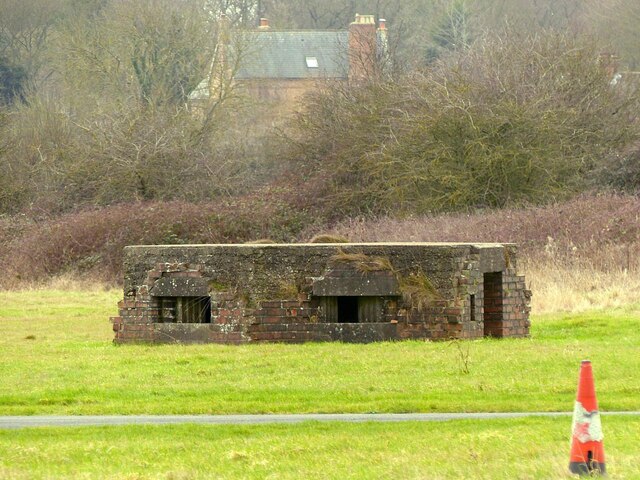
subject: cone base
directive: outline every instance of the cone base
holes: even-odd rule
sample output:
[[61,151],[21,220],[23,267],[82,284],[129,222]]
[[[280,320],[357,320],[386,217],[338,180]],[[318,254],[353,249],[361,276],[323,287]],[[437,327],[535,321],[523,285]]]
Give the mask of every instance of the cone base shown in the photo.
[[607,473],[606,472],[605,463],[591,462],[590,466],[584,462],[570,462],[569,467],[570,473],[577,474],[586,476],[590,476],[598,473],[603,475]]

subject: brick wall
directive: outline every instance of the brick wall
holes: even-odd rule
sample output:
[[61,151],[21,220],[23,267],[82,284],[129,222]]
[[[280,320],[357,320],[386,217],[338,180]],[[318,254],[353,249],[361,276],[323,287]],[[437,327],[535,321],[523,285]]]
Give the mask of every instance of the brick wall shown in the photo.
[[[514,246],[454,244],[369,244],[315,245],[226,245],[127,247],[125,254],[125,297],[119,304],[119,315],[112,318],[116,343],[143,342],[225,343],[331,341],[366,342],[383,340],[477,338],[487,335],[498,337],[529,335],[529,293],[515,267],[515,250]],[[203,323],[175,323],[162,321],[161,298],[194,297],[210,299],[210,317],[203,318]],[[359,323],[338,323],[335,312],[329,313],[327,299],[342,297],[370,298],[367,320]],[[419,274],[429,279],[434,288],[434,296],[424,305],[414,304],[402,291],[402,276]],[[391,269],[364,271],[356,265],[335,260],[340,252],[360,255],[376,264],[389,264]]]

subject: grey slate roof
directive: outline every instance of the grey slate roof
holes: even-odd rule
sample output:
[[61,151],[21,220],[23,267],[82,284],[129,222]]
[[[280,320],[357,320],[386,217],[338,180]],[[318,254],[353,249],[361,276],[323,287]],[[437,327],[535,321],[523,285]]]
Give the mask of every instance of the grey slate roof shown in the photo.
[[[348,31],[262,31],[249,33],[246,38],[247,52],[242,60],[236,79],[293,79],[316,78],[347,78],[348,72]],[[307,57],[317,58],[318,68],[308,68],[307,63]]]

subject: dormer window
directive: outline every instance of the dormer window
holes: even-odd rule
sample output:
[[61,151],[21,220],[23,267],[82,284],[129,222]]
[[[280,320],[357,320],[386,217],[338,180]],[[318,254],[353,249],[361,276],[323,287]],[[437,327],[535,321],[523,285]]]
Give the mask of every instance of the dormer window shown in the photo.
[[308,68],[319,68],[317,57],[315,57],[307,56],[306,58],[305,56],[306,62],[306,64]]

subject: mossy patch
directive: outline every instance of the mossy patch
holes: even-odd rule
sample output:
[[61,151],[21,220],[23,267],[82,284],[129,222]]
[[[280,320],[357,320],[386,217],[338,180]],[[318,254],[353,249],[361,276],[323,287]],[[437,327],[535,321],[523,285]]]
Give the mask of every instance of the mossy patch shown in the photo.
[[280,281],[278,287],[279,287],[278,292],[278,297],[282,299],[296,299],[301,291],[299,286],[293,282],[284,281]]
[[224,292],[229,291],[231,287],[221,282],[216,281],[211,279],[208,283],[209,291]]

